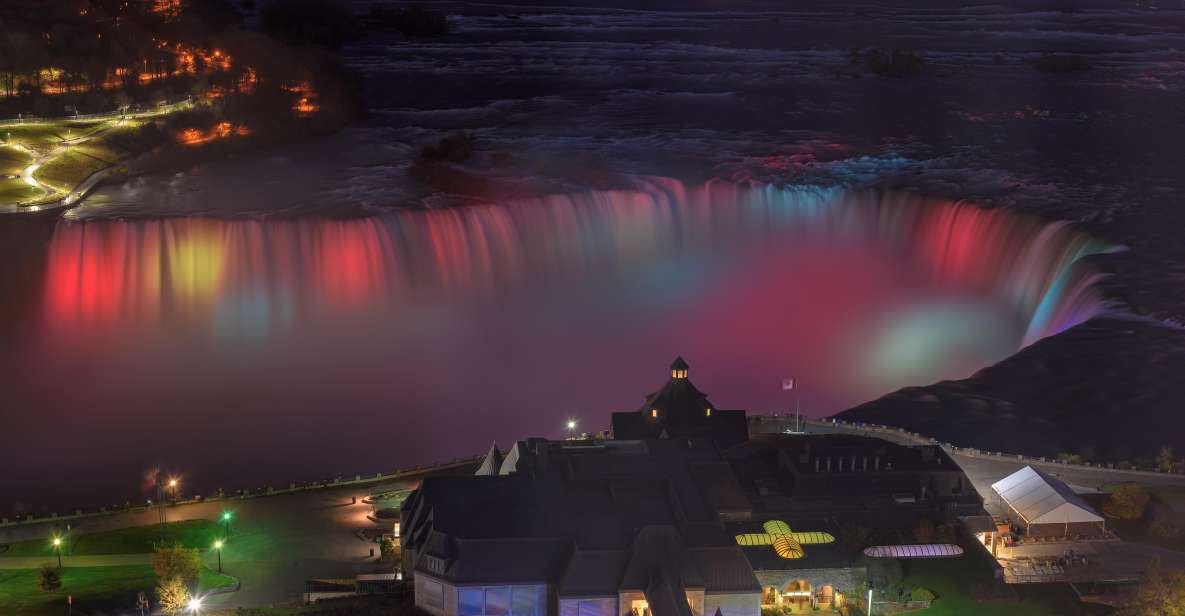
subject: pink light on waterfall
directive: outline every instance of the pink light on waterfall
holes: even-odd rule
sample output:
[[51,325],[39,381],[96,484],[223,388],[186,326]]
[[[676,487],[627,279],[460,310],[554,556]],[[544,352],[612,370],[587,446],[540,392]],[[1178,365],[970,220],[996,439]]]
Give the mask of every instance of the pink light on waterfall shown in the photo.
[[[835,410],[901,386],[965,375],[1033,341],[1090,318],[1104,307],[1085,257],[1109,248],[1072,227],[1012,212],[906,195],[720,182],[689,186],[668,178],[638,178],[634,189],[585,192],[442,210],[404,210],[370,218],[234,219],[183,218],[148,221],[60,222],[51,243],[45,274],[43,324],[66,353],[134,353],[137,336],[181,354],[204,352],[207,365],[239,357],[243,349],[286,349],[275,365],[315,364],[331,357],[353,376],[403,361],[410,348],[425,378],[391,384],[392,389],[421,392],[424,400],[445,399],[463,384],[456,375],[482,370],[452,364],[511,352],[539,364],[515,373],[508,366],[497,382],[542,388],[532,400],[554,399],[546,383],[562,381],[563,357],[574,347],[593,357],[613,357],[602,369],[632,373],[655,355],[694,354],[725,379],[718,396],[758,410],[784,401],[756,394],[791,373],[813,384],[804,394],[804,410]],[[80,343],[93,334],[116,342]]]

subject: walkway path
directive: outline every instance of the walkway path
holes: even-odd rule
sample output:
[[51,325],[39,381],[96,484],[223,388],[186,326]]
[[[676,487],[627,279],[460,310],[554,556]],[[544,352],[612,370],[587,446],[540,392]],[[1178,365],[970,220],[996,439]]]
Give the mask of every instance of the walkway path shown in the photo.
[[[116,164],[114,163],[89,175],[71,190],[65,193],[40,182],[35,175],[36,171],[45,164],[68,150],[69,146],[83,143],[124,124],[127,120],[164,116],[181,109],[193,107],[192,103],[184,101],[153,110],[110,116],[115,122],[83,136],[62,140],[50,151],[41,155],[21,144],[8,144],[27,153],[35,159],[20,173],[21,179],[28,184],[45,192],[44,202],[36,205],[22,205],[18,203],[0,204],[0,213],[36,213],[57,209],[70,207],[82,200],[100,181],[110,174]],[[0,123],[0,125],[25,125],[37,122],[21,121]],[[76,118],[61,118],[46,121],[46,123],[69,122]],[[89,118],[77,118],[83,121]]]

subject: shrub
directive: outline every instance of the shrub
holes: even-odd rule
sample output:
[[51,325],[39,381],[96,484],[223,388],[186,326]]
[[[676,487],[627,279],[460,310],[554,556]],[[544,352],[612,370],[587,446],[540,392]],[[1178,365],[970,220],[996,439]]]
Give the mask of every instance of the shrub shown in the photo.
[[891,600],[899,600],[905,593],[902,583],[904,579],[904,570],[900,561],[896,559],[882,558],[868,559],[867,570],[868,583],[881,595]]
[[861,551],[868,546],[868,541],[871,535],[871,530],[865,526],[854,524],[845,524],[839,528],[839,542],[851,553],[856,553]]
[[51,565],[47,564],[42,566],[39,577],[39,588],[44,591],[52,591],[61,587],[61,574],[59,569]]
[[1148,504],[1150,497],[1146,490],[1138,484],[1128,483],[1118,487],[1110,494],[1103,506],[1103,511],[1107,516],[1120,519],[1138,519],[1142,517]]
[[174,542],[170,544],[163,544],[155,546],[152,561],[153,570],[161,580],[179,579],[183,584],[194,584],[199,580],[201,564],[197,549],[184,547],[179,543]]
[[156,590],[157,597],[161,610],[166,614],[178,614],[187,608],[190,597],[188,589],[183,581],[177,576],[161,580]]
[[936,597],[935,593],[928,589],[920,587],[911,591],[910,598],[911,601],[916,601],[920,602],[929,601],[933,601]]

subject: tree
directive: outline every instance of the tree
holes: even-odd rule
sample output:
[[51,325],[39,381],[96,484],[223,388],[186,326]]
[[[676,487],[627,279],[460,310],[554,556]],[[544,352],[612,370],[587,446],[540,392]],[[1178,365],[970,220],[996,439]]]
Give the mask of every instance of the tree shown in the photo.
[[868,527],[856,524],[845,524],[840,527],[839,532],[839,539],[841,544],[851,553],[856,553],[861,551],[867,546],[871,531]]
[[41,567],[39,579],[39,586],[42,591],[52,591],[61,587],[61,574],[59,569],[51,565],[47,564]]
[[190,593],[184,582],[177,576],[161,580],[156,590],[157,597],[161,610],[167,614],[178,614],[185,610],[190,599]]
[[169,544],[159,544],[155,547],[152,560],[153,569],[161,580],[179,579],[185,584],[195,584],[199,579],[201,564],[197,549],[184,547],[177,542]]
[[1150,499],[1149,493],[1139,484],[1129,483],[1120,486],[1112,492],[1103,506],[1104,513],[1110,517],[1121,519],[1138,519],[1142,517]]
[[381,560],[386,563],[399,563],[402,554],[401,545],[394,537],[385,537],[381,540],[380,549]]
[[934,524],[928,519],[923,518],[917,521],[912,528],[912,533],[914,538],[917,543],[924,544],[929,544],[937,542],[937,532]]
[[899,559],[883,558],[868,559],[867,570],[867,579],[870,586],[883,597],[892,600],[899,600],[904,594],[903,582],[904,578],[904,569]]
[[1162,446],[1160,449],[1156,458],[1156,464],[1157,470],[1166,473],[1170,473],[1174,471],[1175,464],[1173,458],[1173,451],[1171,447],[1167,446]]
[[1146,578],[1137,591],[1136,599],[1129,605],[1119,610],[1118,616],[1185,616],[1185,574],[1177,572],[1162,574],[1159,558],[1155,556],[1150,563]]

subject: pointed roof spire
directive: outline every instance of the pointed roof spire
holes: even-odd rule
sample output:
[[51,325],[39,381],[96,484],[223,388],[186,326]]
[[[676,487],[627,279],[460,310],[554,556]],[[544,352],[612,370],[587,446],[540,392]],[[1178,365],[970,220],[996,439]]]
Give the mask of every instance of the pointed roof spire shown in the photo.
[[503,461],[503,457],[497,447],[495,441],[491,446],[478,470],[475,473],[475,475],[482,476],[489,476],[498,475]]
[[670,366],[671,372],[671,378],[675,380],[684,380],[688,378],[688,370],[689,366],[681,356],[677,356]]

